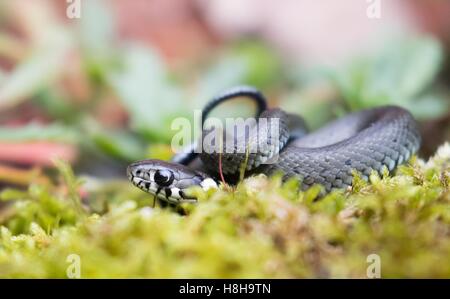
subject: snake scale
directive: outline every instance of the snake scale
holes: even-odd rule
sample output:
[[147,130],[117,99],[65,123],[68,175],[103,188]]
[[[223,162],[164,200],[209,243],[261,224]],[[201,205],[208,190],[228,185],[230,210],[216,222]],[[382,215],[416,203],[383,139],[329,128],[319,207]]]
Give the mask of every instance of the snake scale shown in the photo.
[[[199,141],[204,147],[200,154],[196,154],[194,150],[197,145],[192,145],[187,152],[175,155],[171,162],[156,160],[143,160],[130,164],[127,169],[127,176],[134,185],[164,201],[174,204],[185,202],[195,202],[196,198],[188,195],[186,191],[193,186],[199,186],[205,189],[218,187],[220,165],[227,182],[237,182],[242,164],[246,166],[246,176],[258,173],[269,175],[279,172],[283,173],[285,180],[292,177],[299,178],[303,191],[315,184],[322,184],[326,192],[336,189],[350,187],[352,183],[354,170],[358,171],[366,181],[373,170],[380,173],[385,166],[391,173],[398,165],[406,162],[420,147],[421,139],[416,121],[407,110],[396,106],[385,106],[364,110],[349,114],[328,124],[315,132],[307,133],[303,120],[298,116],[289,114],[279,108],[269,109],[265,98],[257,89],[245,86],[230,89],[211,100],[204,108],[202,114],[202,127],[210,111],[221,103],[237,97],[248,97],[257,103],[257,125],[250,128],[240,135],[233,135],[230,147],[225,148],[225,141],[229,136],[228,132],[224,132],[222,142],[219,147],[217,142],[205,147],[204,139]],[[204,130],[202,139],[215,128]]]

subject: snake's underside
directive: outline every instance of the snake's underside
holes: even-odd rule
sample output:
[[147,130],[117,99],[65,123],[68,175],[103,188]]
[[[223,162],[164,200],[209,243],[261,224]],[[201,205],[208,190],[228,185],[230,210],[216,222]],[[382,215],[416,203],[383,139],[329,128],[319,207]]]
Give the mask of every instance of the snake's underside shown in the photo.
[[[302,189],[306,189],[315,184],[322,184],[327,192],[335,188],[344,188],[352,185],[353,174],[356,169],[366,180],[373,170],[381,172],[385,166],[390,172],[406,161],[419,149],[421,139],[416,121],[408,111],[396,106],[387,106],[364,110],[343,117],[310,134],[296,134],[292,132],[305,132],[298,117],[290,115],[279,109],[267,109],[262,95],[254,89],[241,87],[228,92],[214,99],[207,110],[228,99],[238,96],[248,96],[258,101],[260,110],[259,118],[279,121],[276,146],[272,146],[264,151],[246,152],[241,148],[248,148],[257,142],[258,132],[254,130],[244,136],[236,136],[234,151],[222,153],[212,153],[204,150],[197,158],[192,152],[187,155],[178,155],[172,163],[155,160],[145,160],[131,164],[128,168],[128,177],[136,186],[163,199],[172,203],[177,203],[187,200],[191,201],[196,199],[186,195],[186,189],[195,185],[205,188],[216,187],[219,175],[219,158],[221,163],[222,170],[227,180],[234,181],[238,178],[241,165],[245,163],[248,175],[259,173],[270,175],[279,172],[284,173],[284,178],[297,177],[301,182]],[[268,143],[273,145],[275,135],[268,134]]]

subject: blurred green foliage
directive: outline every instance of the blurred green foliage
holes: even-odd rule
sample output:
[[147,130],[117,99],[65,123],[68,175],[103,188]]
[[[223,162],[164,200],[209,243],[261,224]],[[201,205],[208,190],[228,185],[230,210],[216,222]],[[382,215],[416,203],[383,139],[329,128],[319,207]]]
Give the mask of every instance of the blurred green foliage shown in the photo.
[[423,35],[419,36],[402,37],[392,40],[387,40],[382,47],[356,57],[352,57],[350,61],[331,67],[318,66],[308,69],[304,69],[300,66],[289,69],[287,80],[294,88],[281,95],[280,106],[286,110],[303,116],[312,129],[316,129],[333,119],[351,112],[383,105],[397,105],[408,109],[415,117],[421,121],[433,120],[444,116],[449,113],[450,103],[450,91],[440,75],[444,65],[445,50],[437,40],[429,36]]
[[[344,66],[322,70],[303,70],[302,65],[288,64],[272,49],[260,41],[251,39],[225,44],[199,63],[184,71],[169,68],[156,50],[144,45],[118,40],[114,15],[102,1],[89,1],[83,8],[83,15],[76,28],[49,28],[45,35],[46,41],[30,50],[30,54],[8,74],[1,73],[0,109],[12,108],[30,100],[52,118],[50,125],[42,126],[31,125],[12,129],[5,127],[0,129],[0,138],[7,141],[21,139],[57,140],[63,142],[67,140],[88,152],[93,150],[125,162],[145,158],[154,151],[146,148],[169,142],[175,133],[170,127],[171,121],[178,116],[193,120],[193,109],[201,109],[208,100],[219,92],[229,87],[242,84],[254,85],[287,110],[304,116],[312,128],[316,128],[335,117],[351,111],[380,105],[393,104],[405,107],[420,119],[438,118],[448,112],[449,88],[435,81],[443,63],[443,49],[437,41],[429,37],[403,38],[386,43],[386,47],[369,56],[354,59]],[[84,103],[77,102],[70,93],[56,82],[66,64],[62,63],[69,50],[79,51],[81,70],[87,77],[89,88],[92,92]],[[104,98],[113,99],[108,105],[121,105],[127,113],[128,123],[112,132],[94,114]],[[215,116],[244,116],[253,114],[247,100],[228,105],[214,111]],[[0,32],[0,40],[9,38]]]
[[334,74],[334,79],[342,94],[346,105],[353,111],[383,105],[399,105],[410,110],[415,116],[421,119],[435,118],[443,115],[449,110],[448,100],[436,88],[429,90],[442,67],[444,52],[438,41],[430,37],[422,37],[420,38],[402,38],[387,44],[385,48],[371,57],[356,59],[351,62],[343,69]]
[[18,128],[8,128],[0,127],[0,139],[4,140],[15,141],[37,141],[41,140],[58,141],[76,144],[81,138],[78,132],[69,127],[56,123],[45,126],[31,123],[31,124]]
[[71,44],[70,37],[62,30],[53,29],[44,45],[36,46],[33,50],[14,70],[4,77],[0,91],[0,108],[4,109],[15,106],[28,99],[47,86],[60,72],[62,68],[61,61],[69,48]]
[[125,51],[123,68],[120,72],[114,73],[109,75],[111,85],[116,91],[124,106],[130,114],[131,118],[131,128],[148,136],[149,140],[162,140],[169,141],[172,134],[169,129],[171,120],[176,117],[184,114],[180,90],[168,81],[168,75],[164,65],[159,57],[154,53],[145,48],[137,46],[132,46]]
[[143,199],[144,193],[128,184],[121,186],[104,184],[90,194],[89,202],[97,206],[98,214],[92,212],[93,207],[85,203],[82,207],[75,191],[81,185],[65,164],[58,164],[67,192],[34,185],[27,191],[8,190],[1,192],[0,199],[11,203],[7,216],[0,215],[0,277],[65,277],[69,264],[65,261],[70,254],[78,254],[81,262],[81,277],[217,277],[222,278],[277,277],[366,277],[368,254],[378,254],[381,258],[381,277],[448,277],[450,273],[450,239],[448,233],[450,222],[450,145],[446,143],[428,163],[412,157],[411,165],[400,167],[394,176],[372,174],[369,183],[357,177],[353,191],[336,191],[317,201],[320,187],[316,186],[305,192],[297,192],[297,181],[280,182],[280,176],[268,179],[263,176],[249,178],[239,184],[235,190],[224,188],[206,193],[196,188],[201,203],[183,207],[188,216],[181,216],[166,209],[150,208],[148,200]]

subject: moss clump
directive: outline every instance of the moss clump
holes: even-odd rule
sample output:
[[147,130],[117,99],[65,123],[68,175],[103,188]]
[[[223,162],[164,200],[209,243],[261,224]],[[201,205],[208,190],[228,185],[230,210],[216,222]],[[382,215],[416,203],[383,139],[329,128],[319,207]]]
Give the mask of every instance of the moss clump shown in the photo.
[[365,277],[368,266],[367,258],[371,253],[380,256],[382,277],[450,277],[450,145],[445,143],[428,162],[413,158],[408,166],[400,167],[393,177],[372,175],[369,183],[357,178],[353,190],[334,192],[319,200],[315,200],[320,191],[320,186],[298,193],[295,180],[282,184],[279,177],[268,179],[262,176],[247,179],[231,191],[226,188],[206,194],[198,190],[201,200],[200,204],[183,206],[188,215],[181,216],[169,210],[152,209],[149,197],[126,182],[102,183],[88,192],[89,196],[82,201],[74,191],[79,182],[64,165],[59,165],[64,183],[50,186],[32,185],[27,191],[7,190],[1,194],[2,200],[10,203],[0,211],[1,230],[0,239],[0,277],[65,277],[71,261],[68,257],[74,253],[80,257],[81,277],[278,277]]

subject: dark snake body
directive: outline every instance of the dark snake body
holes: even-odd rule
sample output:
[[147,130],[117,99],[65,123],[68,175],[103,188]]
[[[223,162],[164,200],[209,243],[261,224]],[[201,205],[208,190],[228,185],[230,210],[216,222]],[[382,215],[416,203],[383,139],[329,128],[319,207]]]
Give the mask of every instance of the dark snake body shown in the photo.
[[282,150],[278,163],[263,167],[264,172],[270,174],[276,171],[281,171],[285,173],[285,177],[296,176],[302,177],[303,187],[307,188],[316,183],[323,185],[328,192],[333,188],[340,188],[352,185],[352,170],[360,172],[366,180],[373,170],[380,173],[385,165],[390,172],[397,166],[407,161],[418,149],[420,145],[420,137],[416,123],[409,112],[401,108],[393,106],[386,106],[357,112],[328,125],[315,133],[308,135],[291,143]]
[[[279,172],[284,173],[284,179],[297,176],[302,183],[302,188],[306,189],[315,184],[322,184],[327,192],[335,188],[344,188],[352,185],[353,171],[358,171],[366,180],[373,170],[380,173],[385,166],[391,172],[399,165],[405,162],[419,149],[421,139],[416,121],[407,110],[394,106],[385,106],[356,112],[339,119],[312,133],[302,136],[305,131],[302,120],[279,109],[267,109],[264,97],[256,90],[246,87],[230,91],[212,100],[204,110],[203,121],[214,107],[227,100],[239,96],[248,96],[255,100],[258,106],[259,124],[262,118],[269,120],[267,128],[269,132],[272,124],[270,120],[278,121],[278,132],[277,136],[269,134],[265,140],[270,146],[264,150],[249,153],[241,150],[250,148],[256,144],[259,136],[257,131],[252,129],[244,135],[235,137],[233,150],[220,153],[202,152],[199,159],[192,153],[175,155],[173,163],[162,164],[164,169],[191,176],[194,172],[197,182],[192,185],[199,185],[198,181],[211,177],[218,180],[219,156],[221,154],[222,170],[227,179],[234,182],[239,176],[239,170],[242,164],[246,163],[247,175],[262,173],[269,175]],[[129,167],[129,177],[137,167],[150,172],[154,164],[161,168],[161,162],[154,160],[144,160],[136,163]]]

